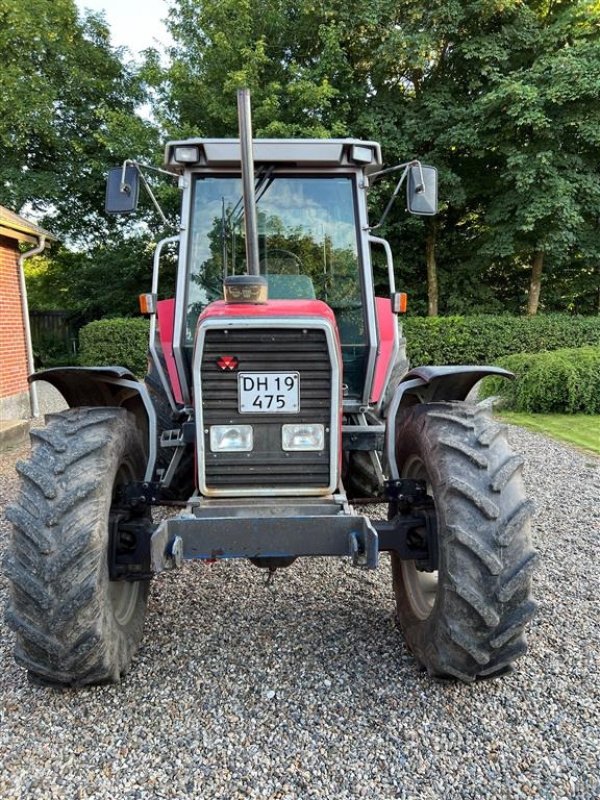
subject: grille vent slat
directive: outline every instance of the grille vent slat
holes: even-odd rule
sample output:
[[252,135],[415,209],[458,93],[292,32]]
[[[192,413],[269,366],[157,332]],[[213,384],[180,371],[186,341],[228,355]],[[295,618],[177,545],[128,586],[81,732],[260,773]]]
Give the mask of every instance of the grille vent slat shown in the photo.
[[[330,480],[329,434],[326,435],[326,451],[319,453],[285,453],[280,448],[281,425],[287,422],[319,422],[329,428],[331,421],[331,364],[325,331],[312,329],[216,329],[206,330],[201,365],[201,386],[204,430],[208,430],[210,425],[231,422],[251,424],[256,427],[254,449],[251,453],[227,454],[210,453],[209,436],[205,433],[205,481],[208,488],[229,491],[236,489],[260,488],[287,489],[328,487]],[[288,372],[300,372],[300,414],[240,414],[238,410],[238,372]],[[235,371],[226,373],[217,366],[217,359],[223,355],[233,355],[239,360]]]

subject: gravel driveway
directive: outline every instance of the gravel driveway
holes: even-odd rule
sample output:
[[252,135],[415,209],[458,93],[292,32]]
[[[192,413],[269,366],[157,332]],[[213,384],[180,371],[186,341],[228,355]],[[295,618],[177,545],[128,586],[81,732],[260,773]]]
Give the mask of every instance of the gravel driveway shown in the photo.
[[[511,428],[512,444],[527,457],[526,479],[538,510],[533,536],[543,559],[534,585],[541,612],[530,628],[530,651],[511,676],[470,686],[433,683],[418,670],[393,622],[390,570],[386,556],[378,573],[361,573],[340,560],[306,559],[277,574],[273,586],[264,586],[264,573],[244,563],[189,564],[179,573],[158,578],[153,585],[144,641],[131,673],[120,686],[54,691],[33,687],[12,660],[12,635],[2,622],[0,645],[2,713],[0,720],[0,798],[135,799],[149,798],[268,798],[272,800],[370,798],[588,798],[600,798],[600,622],[596,560],[600,541],[599,460],[531,433]],[[15,493],[14,452],[0,458],[0,500],[4,505]],[[7,581],[0,579],[0,601],[4,606]],[[2,522],[0,542],[5,547],[8,526]]]

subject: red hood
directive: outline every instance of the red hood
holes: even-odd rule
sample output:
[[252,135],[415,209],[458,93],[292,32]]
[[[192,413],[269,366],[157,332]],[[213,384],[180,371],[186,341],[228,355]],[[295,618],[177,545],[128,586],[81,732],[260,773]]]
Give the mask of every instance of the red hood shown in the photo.
[[198,322],[201,323],[207,319],[211,319],[223,317],[235,318],[242,317],[260,318],[279,317],[303,317],[312,316],[327,319],[337,331],[335,315],[329,306],[321,300],[301,300],[270,300],[266,304],[230,303],[221,300],[213,302],[206,307],[200,316]]

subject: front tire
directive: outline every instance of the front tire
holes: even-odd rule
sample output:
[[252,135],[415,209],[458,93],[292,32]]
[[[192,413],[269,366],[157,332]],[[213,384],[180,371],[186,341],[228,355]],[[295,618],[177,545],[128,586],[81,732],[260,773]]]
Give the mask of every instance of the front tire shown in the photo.
[[525,498],[521,474],[522,458],[513,453],[506,440],[504,427],[492,421],[483,409],[460,403],[437,403],[410,407],[397,425],[396,456],[400,477],[424,480],[434,501],[437,519],[439,560],[437,572],[424,572],[415,561],[403,561],[392,553],[392,569],[398,621],[411,651],[433,677],[458,679],[467,682],[504,673],[526,650],[524,628],[537,609],[530,596],[530,579],[537,557],[530,544],[531,503]]
[[109,581],[109,517],[118,485],[142,478],[146,462],[141,437],[133,416],[122,408],[75,408],[50,416],[46,428],[31,430],[33,449],[29,460],[16,464],[22,480],[17,502],[6,511],[15,529],[4,567],[11,583],[11,597],[6,612],[7,623],[16,633],[15,657],[34,681],[55,685],[74,686],[118,681],[128,668],[142,636],[149,582]]

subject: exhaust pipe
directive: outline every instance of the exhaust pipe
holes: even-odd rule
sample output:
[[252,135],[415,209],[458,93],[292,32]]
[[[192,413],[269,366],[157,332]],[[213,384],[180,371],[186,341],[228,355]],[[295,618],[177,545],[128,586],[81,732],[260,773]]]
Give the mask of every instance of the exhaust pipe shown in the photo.
[[259,257],[257,219],[255,193],[251,110],[250,89],[240,89],[237,93],[237,99],[241,163],[243,199],[245,225],[247,273],[251,275],[259,275]]

